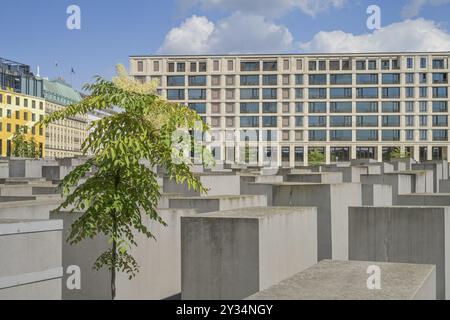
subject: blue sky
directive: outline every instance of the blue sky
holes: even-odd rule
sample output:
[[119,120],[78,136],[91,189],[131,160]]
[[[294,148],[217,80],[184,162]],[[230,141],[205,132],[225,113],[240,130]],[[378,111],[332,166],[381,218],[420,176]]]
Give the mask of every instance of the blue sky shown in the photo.
[[[31,65],[34,71],[40,65],[41,75],[53,78],[61,75],[78,89],[95,75],[101,75],[110,78],[114,73],[114,65],[119,62],[128,65],[128,56],[135,54],[170,53],[218,53],[241,52],[361,51],[420,50],[424,49],[439,50],[450,50],[450,0],[386,0],[382,1],[346,0],[149,0],[110,1],[106,0],[41,0],[37,1],[23,0],[8,1],[2,0],[0,26],[2,31],[0,56]],[[66,8],[73,3],[81,8],[81,30],[67,30],[66,25]],[[373,3],[380,7],[382,29],[378,31],[368,30],[366,8]],[[73,66],[75,74],[69,73]]]

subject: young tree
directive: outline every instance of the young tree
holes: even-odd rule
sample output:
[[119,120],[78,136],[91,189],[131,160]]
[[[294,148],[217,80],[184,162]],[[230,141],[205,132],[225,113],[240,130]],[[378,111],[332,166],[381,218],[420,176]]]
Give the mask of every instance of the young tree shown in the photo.
[[410,157],[411,156],[409,152],[403,152],[402,153],[401,148],[397,147],[390,152],[389,157],[391,160],[398,159],[405,159]]
[[12,154],[14,157],[29,158],[35,159],[39,157],[39,152],[36,141],[33,135],[28,141],[25,133],[27,128],[22,125],[14,134],[11,140],[12,144]]
[[324,164],[326,161],[325,156],[323,152],[316,150],[312,150],[314,151],[309,152],[309,164],[313,166],[318,166]]
[[[187,182],[189,187],[202,192],[206,191],[191,171],[189,162],[175,160],[182,157],[183,150],[174,149],[177,141],[173,141],[174,133],[180,128],[192,128],[200,121],[202,129],[206,129],[197,113],[185,106],[168,102],[155,94],[155,83],[141,84],[128,76],[123,66],[118,66],[118,76],[111,81],[97,77],[94,84],[85,85],[84,89],[91,93],[81,101],[50,115],[42,121],[44,125],[51,122],[98,109],[105,109],[115,105],[123,111],[92,123],[89,135],[82,145],[83,153],[92,155],[85,163],[76,168],[62,180],[63,192],[65,199],[58,209],[71,207],[70,212],[82,212],[81,216],[72,224],[68,240],[73,245],[87,238],[92,238],[100,234],[106,235],[110,240],[111,248],[99,256],[94,265],[97,270],[106,265],[111,273],[111,295],[113,300],[116,296],[116,272],[125,272],[131,280],[138,271],[138,264],[128,251],[136,244],[133,233],[135,230],[144,234],[149,238],[155,238],[142,221],[142,214],[146,214],[153,220],[166,225],[156,210],[160,195],[156,173],[151,169],[158,165],[166,168],[168,176],[180,183]],[[86,178],[88,172],[93,173]]]

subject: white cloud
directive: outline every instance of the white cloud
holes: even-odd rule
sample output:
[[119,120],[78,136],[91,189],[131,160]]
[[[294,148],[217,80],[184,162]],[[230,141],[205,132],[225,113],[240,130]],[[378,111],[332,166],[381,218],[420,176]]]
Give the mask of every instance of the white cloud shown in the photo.
[[162,46],[160,47],[159,52],[166,54],[197,54],[220,53],[252,53],[275,52],[285,52],[293,49],[293,37],[286,27],[271,22],[262,16],[251,14],[247,14],[236,12],[230,16],[215,23],[211,22],[205,17],[193,16],[189,18],[178,27],[172,29],[167,35]]
[[407,20],[389,25],[381,29],[369,34],[357,35],[350,33],[346,33],[342,31],[322,32],[317,33],[310,42],[300,43],[300,49],[307,52],[329,52],[342,53],[365,52],[387,52],[410,51],[446,51],[450,50],[450,34],[438,26],[435,22],[420,18],[415,20]]
[[190,7],[200,5],[205,10],[222,10],[234,12],[237,11],[268,16],[279,16],[293,10],[299,9],[307,15],[314,16],[323,11],[333,8],[342,8],[347,0],[178,0],[179,5],[185,10]]
[[438,6],[446,4],[450,4],[450,0],[409,0],[407,4],[402,8],[402,16],[406,18],[412,18],[418,16],[422,8],[427,5]]

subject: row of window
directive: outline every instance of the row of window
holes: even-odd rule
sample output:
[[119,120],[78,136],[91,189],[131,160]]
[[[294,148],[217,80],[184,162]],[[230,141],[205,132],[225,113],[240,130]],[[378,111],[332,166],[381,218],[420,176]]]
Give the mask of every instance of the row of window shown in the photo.
[[[356,130],[355,141],[368,141],[377,142],[381,140],[386,142],[393,141],[401,141],[401,130]],[[349,142],[353,141],[353,134],[352,130],[308,130],[309,142],[326,141],[345,141]],[[272,141],[278,141],[277,131],[265,130],[261,131],[255,130],[249,130],[245,131],[240,131],[240,141],[245,142]],[[433,141],[448,141],[448,130],[432,130],[430,135],[430,131],[426,130],[417,130],[418,134],[417,138],[420,141],[428,141],[430,136]],[[405,141],[416,141],[415,130],[405,130]],[[283,135],[289,132],[283,132],[282,140],[285,141],[289,140]]]
[[[14,128],[11,123],[6,123],[6,129],[5,127],[6,132],[13,133],[20,130],[22,128],[24,129],[24,133],[27,134],[29,129],[27,126],[23,126],[16,124]],[[39,127],[38,132],[39,136],[43,136],[44,131],[42,127]],[[31,133],[32,135],[36,135],[36,126],[32,126],[31,129]],[[3,123],[0,122],[0,132],[3,132],[4,128],[3,127]]]
[[[18,111],[18,110],[14,112],[16,121],[21,119],[21,111]],[[8,109],[6,109],[6,118],[11,119],[12,117],[12,110]],[[30,120],[29,117],[29,112],[25,112],[27,111],[23,112],[23,120],[28,121]],[[35,122],[36,120],[36,114],[31,112],[31,121]],[[3,117],[3,110],[4,109],[0,108],[0,118]],[[42,121],[44,117],[43,115],[39,115],[39,121]]]
[[[384,113],[400,113],[402,104],[398,101],[385,101],[381,103],[381,109],[377,101],[360,101],[355,103],[355,109],[356,113],[377,113],[380,111]],[[353,102],[309,102],[307,105],[309,113],[329,113],[344,113],[353,113]],[[278,113],[278,102],[264,102],[261,104],[258,102],[243,102],[239,104],[239,113],[260,113],[261,109],[263,113]],[[448,101],[432,101],[432,113],[439,113],[448,112]],[[206,103],[189,103],[188,106],[200,114],[206,114]],[[414,113],[416,105],[415,101],[405,101],[405,113]],[[428,101],[419,101],[419,112],[424,113],[428,112]],[[221,103],[211,103],[211,113],[216,114],[221,112]],[[304,102],[295,102],[295,113],[304,113]],[[282,113],[286,114],[290,113],[290,103],[282,103]],[[226,103],[226,113],[235,113],[235,104],[230,104]]]
[[[399,70],[401,67],[400,58],[387,58],[375,59],[377,58],[355,59],[345,58],[343,59],[308,59],[308,71],[345,70],[352,70],[354,65],[357,70]],[[167,72],[205,72],[209,71],[207,61],[192,61],[188,62],[180,61],[168,61],[167,66]],[[255,72],[260,71],[277,72],[280,68],[278,60],[252,60],[250,61],[244,61],[240,62],[240,71]],[[406,57],[405,66],[406,69],[414,69],[416,63],[420,69],[425,69],[429,67],[429,62],[427,57],[421,57],[417,60],[413,57]],[[433,58],[431,61],[431,67],[435,70],[447,68],[447,59],[443,58]],[[221,60],[212,60],[212,71],[217,72],[221,71]],[[281,68],[284,70],[290,70],[292,61],[288,58],[283,59]],[[235,61],[230,59],[226,61],[226,71],[234,71],[235,67]],[[296,70],[303,70],[303,59],[297,58],[295,60]],[[144,72],[144,61],[138,59],[137,64],[137,72]],[[153,72],[160,72],[160,61],[155,60],[153,63]]]
[[[309,74],[308,79],[309,85],[353,85],[353,74]],[[356,85],[363,85],[378,84],[381,77],[381,84],[401,84],[401,73],[385,73],[380,76],[377,74],[356,74]],[[240,86],[259,86],[262,82],[262,85],[278,85],[278,75],[240,75]],[[188,76],[188,80],[187,84],[190,86],[207,86],[207,75],[196,75],[194,76]],[[167,87],[186,86],[186,76],[167,76]],[[431,73],[431,79],[433,84],[448,84],[448,73]],[[405,79],[405,84],[414,84],[416,80],[416,74],[412,73],[408,73],[404,75]],[[427,73],[419,73],[417,76],[419,84],[427,84],[429,78]],[[211,86],[221,86],[221,76],[211,76]],[[232,86],[236,85],[235,76],[225,76],[227,86]],[[304,85],[304,75],[295,75],[295,85]],[[290,85],[291,79],[290,75],[282,75],[282,85]]]
[[[381,119],[377,116],[356,116],[356,127],[378,127],[380,122],[382,127],[401,127],[401,116],[381,116]],[[310,116],[307,118],[309,127],[327,127],[328,122],[330,127],[352,127],[353,123],[352,116],[332,116],[327,120],[327,116]],[[431,117],[425,116],[418,116],[418,124],[422,127],[428,127],[430,117],[432,120],[432,127],[448,127],[448,116],[440,115]],[[260,116],[240,116],[240,127],[259,127],[260,123]],[[278,117],[274,116],[263,116],[260,124],[264,127],[278,127]],[[415,116],[405,116],[405,127],[415,127]],[[303,121],[304,117],[302,116],[295,116],[295,127],[303,127],[304,123]],[[290,127],[290,117],[282,117],[282,127]],[[213,127],[217,127],[220,126],[220,118],[216,117],[212,117]]]
[[[37,105],[37,101],[35,100],[30,99],[26,98],[23,98],[16,96],[14,100],[14,105],[17,106],[30,107],[34,109],[35,109]],[[0,94],[0,104],[13,105],[13,100],[11,95],[6,95],[5,99],[3,94]],[[44,105],[43,101],[39,101],[38,103],[39,105],[39,109],[42,110],[44,109]],[[21,104],[21,101],[23,101],[23,104]]]
[[[381,88],[373,87],[368,87],[364,88],[356,88],[356,99],[377,99],[380,97],[384,99],[400,99],[402,89],[399,87],[385,87]],[[353,88],[308,88],[308,95],[309,99],[353,99]],[[278,88],[269,88],[255,89],[240,89],[240,100],[257,100],[261,98],[268,100],[275,100],[279,98],[278,92]],[[188,89],[188,100],[207,100],[207,89]],[[169,89],[167,92],[167,100],[185,100],[185,89]],[[442,99],[448,98],[448,87],[432,87],[431,98]],[[412,87],[408,87],[404,89],[405,98],[417,98],[416,88]],[[418,90],[418,98],[429,98],[429,87],[420,87]],[[210,89],[211,93],[211,99],[216,100],[221,100],[221,89]],[[237,99],[234,89],[227,89],[225,92],[225,99],[230,100]],[[304,99],[304,90],[301,88],[295,88],[294,99]],[[282,89],[282,99],[291,99],[291,89]]]

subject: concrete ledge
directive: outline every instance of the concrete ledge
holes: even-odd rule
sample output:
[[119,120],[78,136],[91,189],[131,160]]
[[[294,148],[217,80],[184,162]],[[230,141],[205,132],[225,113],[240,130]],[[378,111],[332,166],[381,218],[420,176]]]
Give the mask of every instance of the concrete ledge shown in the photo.
[[45,281],[58,278],[62,278],[63,274],[63,267],[59,267],[42,271],[23,274],[4,277],[0,277],[0,289],[3,289],[18,286],[29,284],[37,282]]
[[19,234],[41,232],[63,230],[63,220],[18,220],[0,219],[0,236],[4,235]]
[[[339,261],[323,260],[318,264],[285,280],[280,283],[249,297],[248,300],[413,300],[417,299],[424,300],[434,300],[436,296],[436,278],[435,267],[430,265],[370,262],[348,261]],[[373,265],[378,266],[380,270],[381,289],[367,289],[367,281],[370,275],[367,271],[368,267]]]

